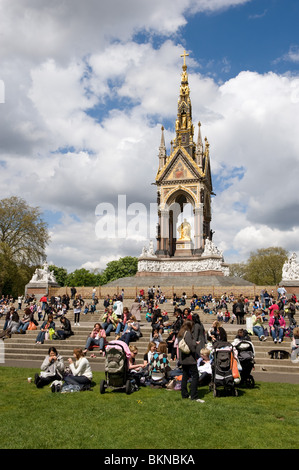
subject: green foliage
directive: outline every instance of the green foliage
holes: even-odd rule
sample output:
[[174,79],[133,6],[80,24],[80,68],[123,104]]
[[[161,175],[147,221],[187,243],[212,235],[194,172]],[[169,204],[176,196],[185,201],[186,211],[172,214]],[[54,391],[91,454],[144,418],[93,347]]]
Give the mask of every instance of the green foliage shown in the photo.
[[[0,432],[2,449],[104,449],[103,453],[111,456],[111,448],[117,456],[120,449],[173,449],[173,453],[180,449],[298,449],[299,425],[298,400],[299,384],[257,382],[255,389],[239,388],[239,397],[226,396],[214,398],[207,386],[199,388],[199,395],[206,403],[198,403],[182,399],[180,392],[144,387],[130,395],[109,390],[101,396],[99,389],[100,380],[104,377],[104,373],[94,372],[94,386],[92,391],[69,394],[53,394],[48,386],[38,390],[33,383],[29,384],[26,377],[33,376],[40,369],[30,369],[2,367],[0,384],[1,406]],[[153,416],[157,417],[157,408],[160,414],[153,429]],[[169,432],[169,422],[174,426],[173,432]],[[189,432],[174,432],[187,429]]]
[[49,268],[50,271],[54,271],[54,274],[57,282],[60,286],[64,286],[66,285],[66,281],[68,274],[66,269],[62,267],[58,267],[54,265],[50,265]]
[[245,262],[231,264],[229,267],[230,271],[230,276],[236,276],[260,286],[265,285],[272,285],[274,286],[279,284],[282,278],[282,270],[284,262],[288,259],[288,252],[281,247],[268,247],[270,248],[259,249],[255,252],[251,252],[249,259]]
[[62,286],[74,286],[79,287],[83,286],[90,287],[102,285],[106,284],[111,281],[128,276],[134,276],[137,271],[138,258],[128,256],[108,263],[105,270],[101,273],[96,271],[92,272],[84,268],[77,269],[71,273],[68,274],[64,268],[59,268],[54,265],[49,266],[49,269],[54,271],[57,282]]
[[288,252],[284,249],[280,247],[268,247],[270,248],[261,249],[251,253],[246,265],[244,277],[245,279],[258,285],[278,285],[282,278],[282,270],[284,262],[288,259]]
[[65,285],[70,286],[88,286],[86,287],[98,286],[100,283],[101,274],[93,273],[83,268],[76,270],[68,275],[67,276],[65,281]]
[[133,276],[136,274],[138,267],[138,258],[134,257],[127,256],[118,260],[112,261],[108,263],[104,271],[101,276],[101,285],[106,284],[114,280],[125,277]]
[[246,264],[244,263],[235,263],[229,265],[230,275],[230,276],[244,278],[244,277],[246,274]]
[[46,224],[41,218],[40,209],[31,207],[22,199],[14,196],[0,200],[0,293],[16,295],[23,293],[25,285],[31,279],[33,267],[40,264],[45,258],[45,251],[49,238]]

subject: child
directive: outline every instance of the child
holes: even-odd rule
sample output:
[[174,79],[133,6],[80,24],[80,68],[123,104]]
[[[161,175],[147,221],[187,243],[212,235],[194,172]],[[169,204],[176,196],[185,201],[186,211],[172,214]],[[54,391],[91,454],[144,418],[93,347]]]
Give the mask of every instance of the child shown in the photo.
[[230,318],[230,313],[227,309],[224,314],[224,322],[227,323],[229,322]]
[[236,315],[232,312],[231,317],[231,324],[233,324],[236,319]]
[[210,356],[210,349],[206,348],[202,348],[200,352],[200,357],[197,362],[197,366],[199,375],[199,378],[198,385],[207,385],[211,382],[212,372]]
[[152,322],[152,318],[153,314],[149,312],[147,312],[146,315],[146,321],[148,322]]
[[160,342],[164,341],[163,340],[162,334],[158,331],[160,330],[155,329],[150,336],[150,341],[155,343],[157,348],[158,348]]

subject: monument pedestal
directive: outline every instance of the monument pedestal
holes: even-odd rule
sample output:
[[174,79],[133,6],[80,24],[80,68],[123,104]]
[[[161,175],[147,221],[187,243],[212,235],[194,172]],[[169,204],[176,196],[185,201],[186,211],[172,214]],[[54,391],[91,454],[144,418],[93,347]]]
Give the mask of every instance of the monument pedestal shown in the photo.
[[61,286],[57,283],[49,283],[39,282],[33,283],[35,282],[29,282],[25,287],[25,295],[29,294],[29,296],[33,294],[36,296],[43,296],[43,295],[47,296],[49,292],[49,288],[52,287],[59,287]]
[[155,255],[152,248],[148,249],[144,246],[142,253],[138,259],[138,269],[137,276],[178,276],[182,273],[187,276],[209,276],[213,275],[222,276],[229,276],[229,269],[228,265],[224,263],[222,252],[218,250],[210,240],[206,240],[205,249],[201,255],[197,255],[193,253],[193,246],[191,240],[177,240],[175,255],[171,257],[160,257],[157,252]]
[[176,250],[174,256],[175,257],[191,257],[192,255],[192,247],[193,249],[192,242],[190,241],[178,240],[176,243]]
[[50,287],[60,287],[56,280],[55,276],[53,271],[50,271],[47,263],[44,264],[42,268],[37,268],[31,280],[25,287],[25,294],[39,296],[48,295]]

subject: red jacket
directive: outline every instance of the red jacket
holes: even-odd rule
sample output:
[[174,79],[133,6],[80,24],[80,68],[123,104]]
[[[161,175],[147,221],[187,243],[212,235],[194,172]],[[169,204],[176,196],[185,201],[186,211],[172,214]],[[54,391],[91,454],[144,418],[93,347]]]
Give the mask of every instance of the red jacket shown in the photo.
[[[286,326],[286,324],[284,318],[281,316],[279,316],[278,319],[279,319],[279,323],[281,328],[285,328]],[[274,326],[275,317],[274,315],[270,317],[269,322],[269,326],[270,328]]]

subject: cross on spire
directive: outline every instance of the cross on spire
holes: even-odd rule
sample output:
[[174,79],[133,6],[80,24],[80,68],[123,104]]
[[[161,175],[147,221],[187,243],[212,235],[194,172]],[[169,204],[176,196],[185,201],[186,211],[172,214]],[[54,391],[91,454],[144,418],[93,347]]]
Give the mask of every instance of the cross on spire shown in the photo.
[[189,53],[186,53],[185,49],[184,52],[184,53],[180,56],[184,58],[184,62],[183,67],[186,67],[186,57],[189,56]]

